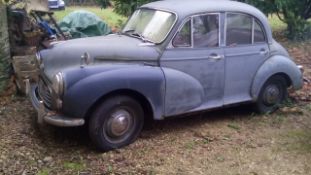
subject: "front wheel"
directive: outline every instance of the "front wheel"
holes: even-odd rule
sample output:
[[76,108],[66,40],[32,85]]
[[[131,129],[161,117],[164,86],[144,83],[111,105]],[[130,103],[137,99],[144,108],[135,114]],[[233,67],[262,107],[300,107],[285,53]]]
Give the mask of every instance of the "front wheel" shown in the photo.
[[273,112],[278,109],[281,104],[286,100],[288,96],[287,85],[285,78],[281,76],[274,76],[270,78],[269,78],[265,84],[263,86],[261,90],[257,101],[255,105],[256,109],[259,113],[269,113]]
[[144,121],[144,115],[143,110],[140,104],[135,100],[129,97],[125,96],[116,96],[106,100],[97,108],[93,114],[90,119],[89,126],[89,133],[90,137],[95,144],[98,149],[103,151],[107,151],[119,148],[127,145],[135,141],[142,129]]

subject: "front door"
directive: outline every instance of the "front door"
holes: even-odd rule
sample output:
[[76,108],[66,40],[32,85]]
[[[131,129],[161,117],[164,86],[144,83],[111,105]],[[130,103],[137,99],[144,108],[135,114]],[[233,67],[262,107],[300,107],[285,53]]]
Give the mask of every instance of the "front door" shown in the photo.
[[172,41],[171,45],[164,53],[161,59],[160,63],[166,78],[165,107],[165,115],[168,116],[176,115],[208,108],[218,107],[223,105],[224,87],[224,62],[224,50],[218,46],[220,46],[220,29],[219,31],[220,18],[220,14],[207,14],[203,15],[193,16],[184,23]]

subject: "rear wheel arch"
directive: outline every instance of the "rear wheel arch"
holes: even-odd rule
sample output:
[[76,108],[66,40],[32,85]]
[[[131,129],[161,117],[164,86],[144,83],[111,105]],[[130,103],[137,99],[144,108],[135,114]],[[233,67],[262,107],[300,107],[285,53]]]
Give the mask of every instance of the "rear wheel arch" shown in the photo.
[[258,82],[253,82],[252,89],[252,96],[254,101],[256,101],[259,95],[260,95],[260,91],[266,82],[273,77],[278,76],[283,77],[286,81],[286,83],[288,88],[292,86],[292,84],[293,84],[291,79],[289,75],[283,72],[280,72],[267,76],[261,80],[261,81],[259,85]]
[[277,76],[275,75],[281,76],[286,79],[286,83],[288,87],[292,87],[296,90],[301,88],[302,86],[301,72],[297,66],[292,60],[287,57],[280,55],[274,55],[268,59],[261,65],[257,71],[256,75],[254,77],[253,82],[251,88],[251,96],[254,102],[255,101],[256,101],[259,95],[261,89],[266,81],[268,81],[270,77]]
[[256,101],[255,106],[256,111],[260,113],[268,113],[273,112],[278,109],[281,104],[288,98],[288,92],[287,90],[290,85],[290,83],[286,74],[275,74],[271,76],[264,82],[264,83],[262,87],[260,87],[260,92]]
[[290,75],[285,74],[287,73],[281,72],[279,73],[274,74],[267,79],[270,79],[272,77],[278,76],[283,77],[286,81],[287,87],[293,86],[292,85],[292,81],[290,77],[288,76]]

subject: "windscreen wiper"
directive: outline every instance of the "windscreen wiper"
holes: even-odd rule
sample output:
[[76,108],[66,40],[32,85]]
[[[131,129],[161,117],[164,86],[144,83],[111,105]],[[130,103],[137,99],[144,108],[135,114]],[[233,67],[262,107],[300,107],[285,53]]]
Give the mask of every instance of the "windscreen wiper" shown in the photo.
[[137,37],[141,39],[145,42],[149,42],[155,44],[154,42],[146,38],[141,34],[137,33],[132,33],[131,35],[135,37]]
[[[149,42],[153,44],[156,44],[154,42],[144,37],[143,35],[136,32],[135,31],[134,29],[132,29],[124,31],[121,33],[129,36],[132,36],[136,38],[139,38],[145,42]],[[130,34],[128,33],[133,32]]]

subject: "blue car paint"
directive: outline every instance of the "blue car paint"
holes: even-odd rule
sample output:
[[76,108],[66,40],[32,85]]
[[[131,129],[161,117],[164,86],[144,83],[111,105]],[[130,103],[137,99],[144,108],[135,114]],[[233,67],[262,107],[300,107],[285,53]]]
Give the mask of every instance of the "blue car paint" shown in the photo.
[[[63,108],[59,111],[70,117],[81,118],[85,118],[92,106],[104,96],[112,92],[120,90],[132,90],[144,96],[149,102],[152,107],[154,119],[162,119],[166,117],[220,107],[224,105],[231,105],[220,101],[212,101],[208,104],[202,100],[207,97],[206,90],[198,79],[202,78],[200,70],[193,67],[189,71],[198,73],[196,77],[179,70],[184,67],[177,58],[175,61],[168,57],[176,69],[169,65],[163,64],[166,61],[164,56],[168,49],[174,49],[171,42],[184,20],[190,16],[207,12],[221,12],[222,23],[220,24],[221,32],[224,32],[225,11],[245,13],[252,15],[262,23],[267,39],[267,47],[270,53],[265,57],[266,61],[261,66],[253,68],[257,74],[251,80],[251,86],[247,92],[248,96],[237,96],[233,101],[236,103],[257,99],[260,89],[268,78],[275,74],[283,73],[289,76],[293,86],[297,89],[302,86],[301,72],[289,57],[285,49],[273,40],[270,26],[265,15],[255,8],[248,5],[236,2],[221,0],[216,2],[211,0],[197,1],[201,3],[195,3],[189,0],[182,3],[176,3],[177,1],[172,0],[168,1],[160,1],[148,4],[141,8],[147,8],[171,11],[178,15],[178,19],[176,24],[163,43],[156,45],[148,45],[139,39],[121,35],[111,35],[103,37],[97,37],[73,40],[57,44],[50,49],[41,52],[42,61],[44,66],[42,73],[49,83],[57,72],[62,72],[65,79],[65,93],[63,97]],[[90,65],[83,68],[80,67],[81,57],[86,52],[90,54],[94,65]],[[220,48],[226,50],[224,43],[224,37],[222,36]],[[222,85],[233,83],[234,80],[227,80],[226,82],[217,84]],[[236,49],[237,53],[246,49],[242,50]],[[235,88],[228,92],[235,92]],[[176,49],[176,55],[178,55],[178,49]]]
[[62,0],[48,0],[48,3],[49,9],[64,9],[65,7],[65,2]]
[[[155,67],[139,65],[135,65],[123,66],[113,65],[111,70],[111,66],[107,66],[106,71],[104,66],[94,66],[86,67],[80,70],[69,70],[65,73],[66,75],[65,80],[73,79],[78,80],[74,83],[66,86],[67,91],[63,99],[63,111],[64,113],[77,118],[85,116],[92,105],[106,95],[116,90],[130,90],[140,94],[147,98],[154,112],[154,117],[157,119],[163,119],[164,90],[165,88],[163,73],[159,67]],[[142,85],[141,82],[145,82]]]

